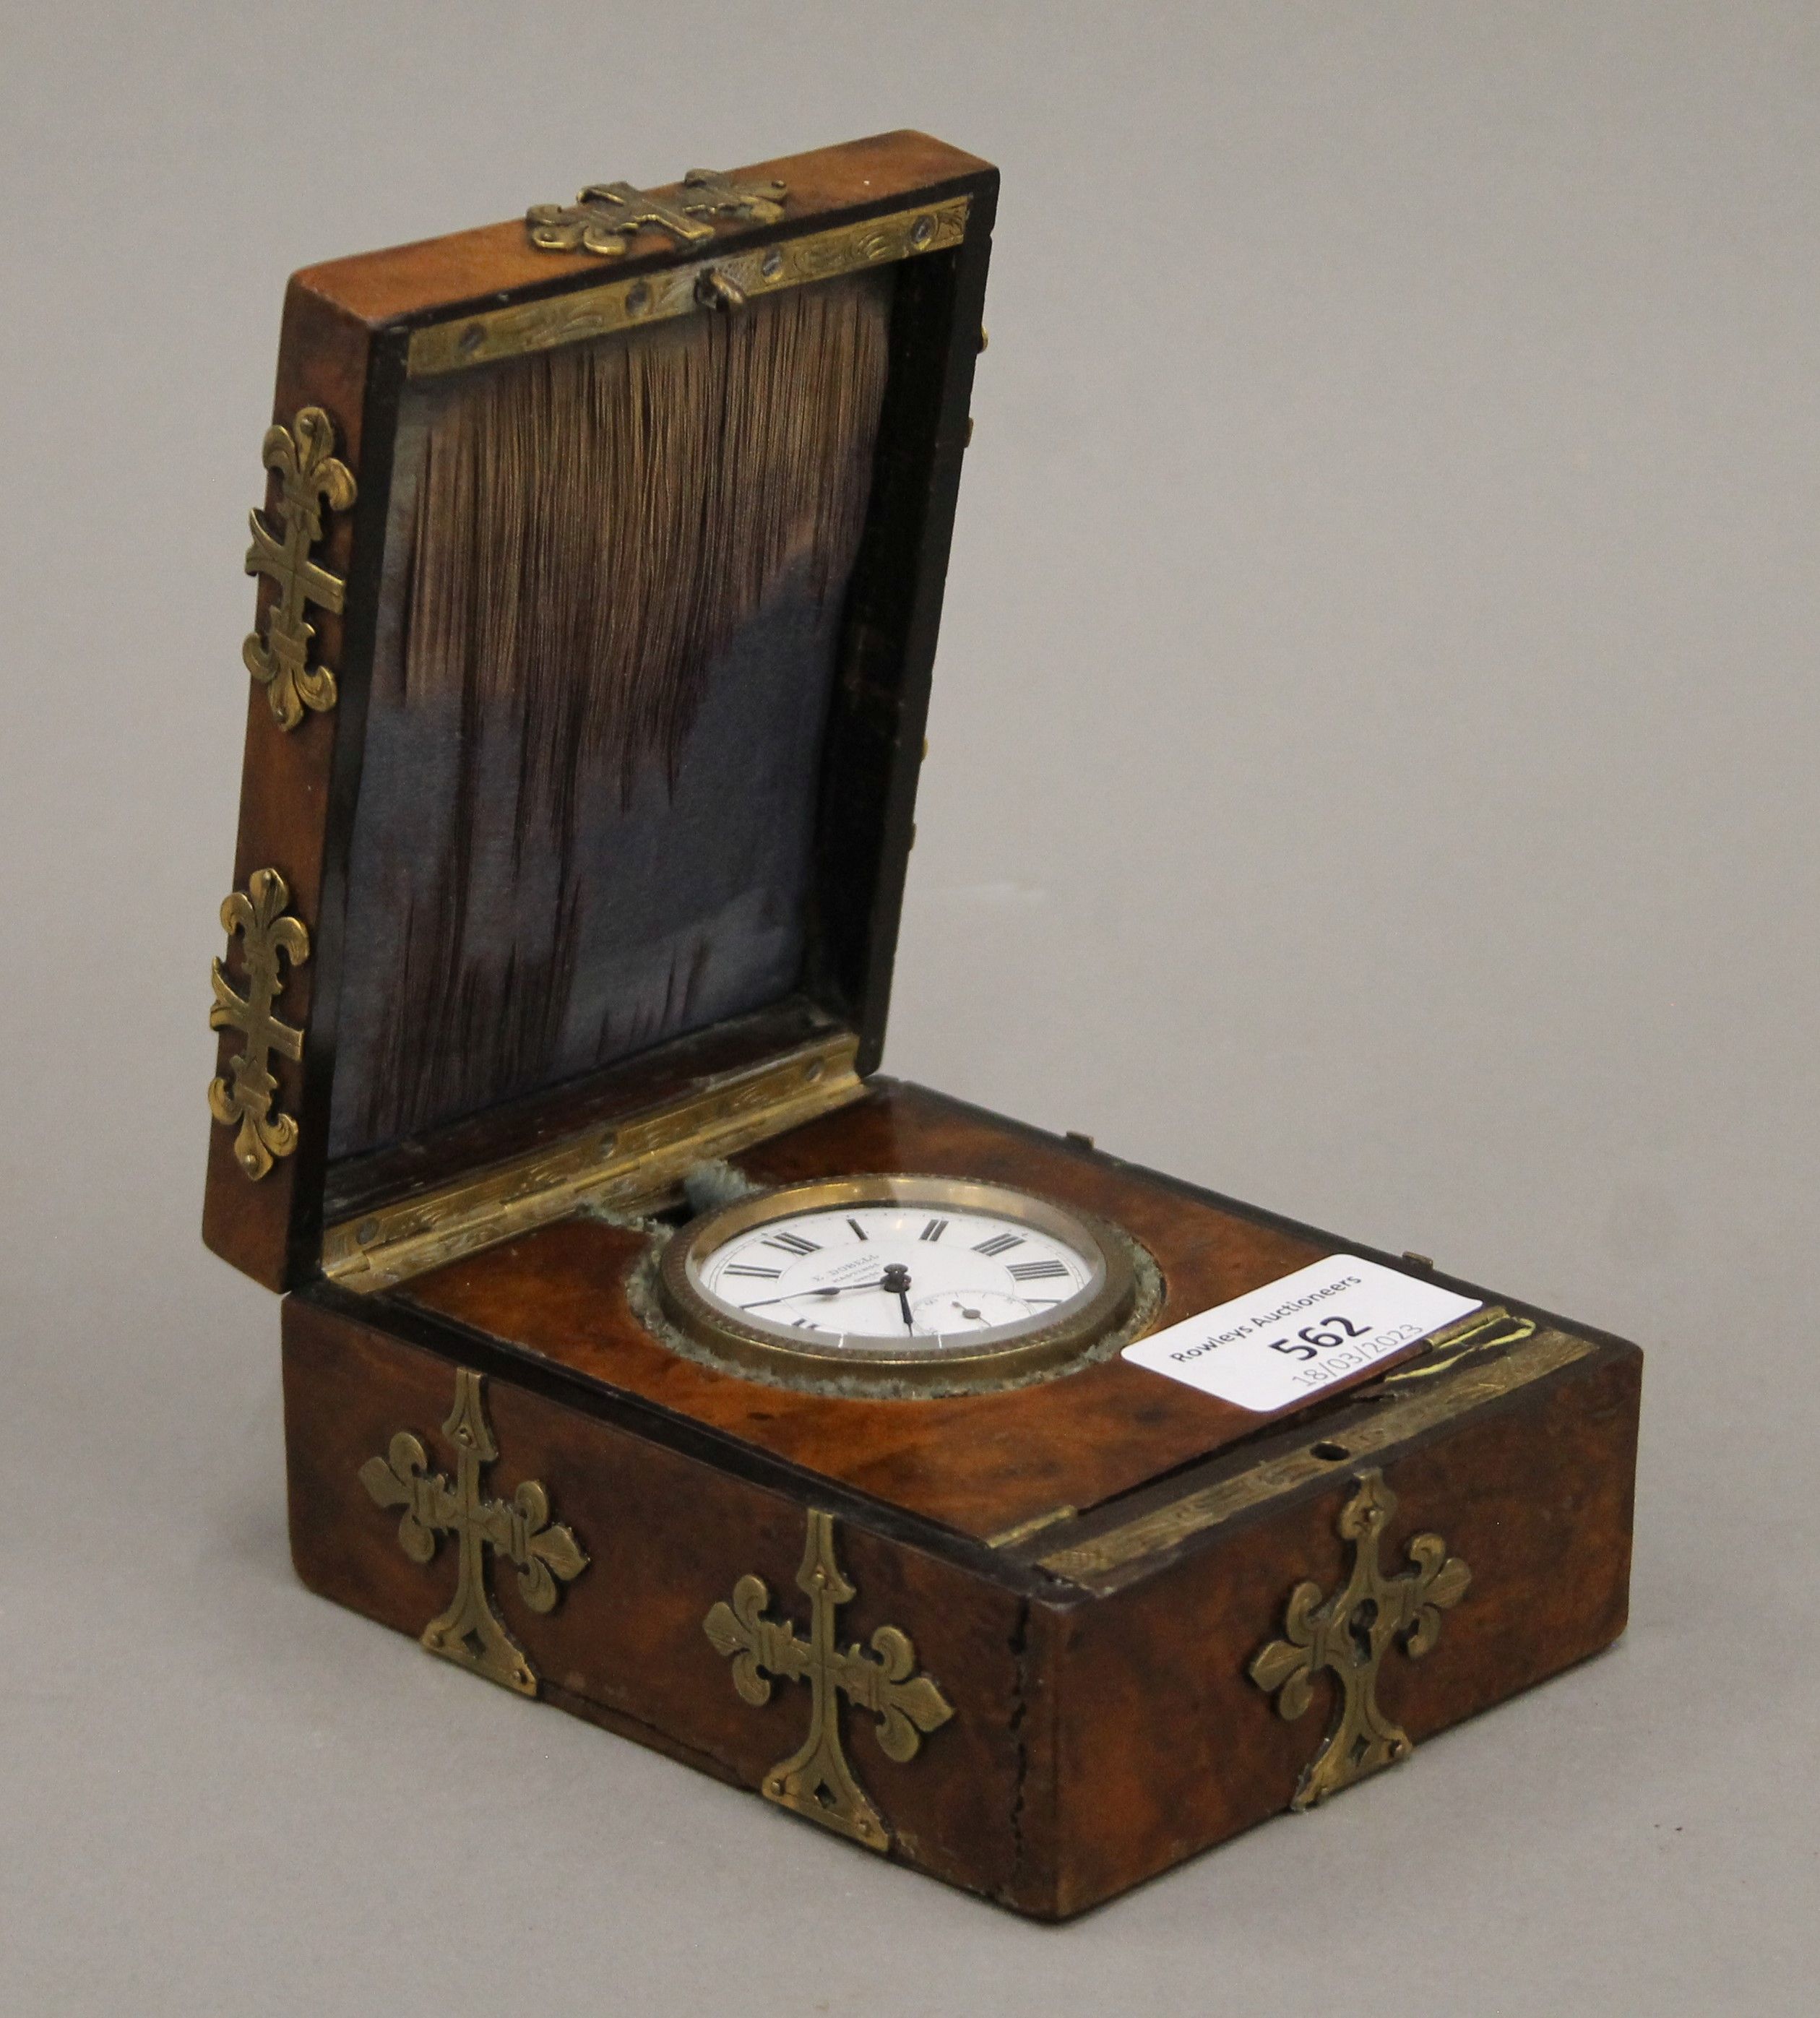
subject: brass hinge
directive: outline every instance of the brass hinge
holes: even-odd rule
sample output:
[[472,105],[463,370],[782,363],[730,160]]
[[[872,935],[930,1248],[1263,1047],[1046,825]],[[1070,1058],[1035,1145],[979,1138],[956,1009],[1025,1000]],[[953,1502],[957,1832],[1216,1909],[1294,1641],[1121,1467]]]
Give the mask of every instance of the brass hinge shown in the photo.
[[730,295],[751,301],[791,288],[954,249],[965,237],[971,199],[961,197],[769,244],[715,251],[686,262],[571,291],[477,311],[418,328],[409,338],[407,369],[411,379],[429,378],[734,304]]
[[694,1165],[725,1156],[849,1103],[866,1090],[854,1069],[858,1040],[848,1032],[818,1039],[759,1067],[711,1080],[680,1100],[579,1131],[557,1143],[487,1167],[434,1190],[331,1225],[324,1235],[323,1268],[327,1278],[356,1293],[379,1291],[461,1256],[569,1215],[584,1204],[640,1207],[663,1201]]

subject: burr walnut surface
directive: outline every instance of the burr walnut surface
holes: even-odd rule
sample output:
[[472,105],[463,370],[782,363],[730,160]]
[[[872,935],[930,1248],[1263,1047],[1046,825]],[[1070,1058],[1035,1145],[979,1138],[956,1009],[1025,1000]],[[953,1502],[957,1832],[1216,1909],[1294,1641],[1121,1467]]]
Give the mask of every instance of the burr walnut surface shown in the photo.
[[[636,1230],[577,1218],[537,1231],[414,1279],[397,1296],[403,1301],[738,1438],[806,1470],[982,1539],[1065,1507],[1084,1511],[1253,1434],[1265,1419],[1114,1357],[1038,1385],[939,1399],[863,1399],[803,1392],[742,1378],[680,1356],[644,1329],[627,1300],[626,1276],[646,1247]],[[979,1177],[1012,1184],[1121,1226],[1156,1259],[1164,1284],[1158,1325],[1173,1322],[1339,1251],[1343,1243],[1276,1224],[1176,1182],[924,1089],[881,1081],[865,1101],[765,1143],[734,1159],[747,1177],[767,1185],[819,1175],[892,1170]]]

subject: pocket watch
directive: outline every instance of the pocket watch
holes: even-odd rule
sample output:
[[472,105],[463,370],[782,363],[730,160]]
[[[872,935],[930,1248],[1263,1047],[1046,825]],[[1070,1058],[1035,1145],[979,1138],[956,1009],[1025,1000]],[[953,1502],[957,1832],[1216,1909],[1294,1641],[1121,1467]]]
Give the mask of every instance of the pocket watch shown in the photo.
[[809,1181],[756,1192],[699,1217],[670,1239],[657,1268],[657,1286],[666,1316],[694,1343],[740,1369],[793,1384],[950,1393],[1018,1381],[1089,1356],[1131,1317],[1140,1290],[1130,1242],[1106,1223],[1006,1184],[943,1177],[890,1174]]

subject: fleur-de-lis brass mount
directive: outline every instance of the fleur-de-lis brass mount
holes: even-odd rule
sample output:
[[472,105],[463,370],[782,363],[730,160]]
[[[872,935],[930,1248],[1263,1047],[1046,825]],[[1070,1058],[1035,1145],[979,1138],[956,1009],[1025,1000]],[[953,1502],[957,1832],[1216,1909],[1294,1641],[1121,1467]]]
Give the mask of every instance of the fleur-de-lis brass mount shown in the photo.
[[1337,1532],[1355,1549],[1351,1569],[1344,1586],[1324,1601],[1315,1582],[1298,1583],[1287,1600],[1283,1640],[1271,1642],[1250,1662],[1248,1675],[1261,1689],[1276,1695],[1279,1714],[1291,1722],[1304,1715],[1312,1702],[1314,1677],[1325,1669],[1334,1677],[1337,1709],[1322,1743],[1302,1774],[1290,1806],[1299,1811],[1409,1754],[1413,1741],[1379,1707],[1376,1691],[1380,1667],[1393,1641],[1400,1637],[1411,1658],[1427,1654],[1439,1636],[1442,1611],[1458,1604],[1471,1582],[1471,1571],[1434,1532],[1418,1535],[1406,1545],[1410,1568],[1396,1577],[1385,1578],[1378,1563],[1380,1538],[1398,1504],[1379,1470],[1362,1473],[1357,1491],[1339,1517]]
[[266,613],[264,635],[256,629],[244,641],[243,659],[251,675],[266,687],[273,716],[282,729],[291,731],[302,721],[305,708],[324,713],[335,706],[335,676],[327,667],[308,663],[315,629],[305,614],[309,603],[338,615],[344,607],[345,581],[310,558],[311,550],[324,537],[322,511],[345,512],[356,502],[356,483],[348,467],[334,456],[335,427],[324,409],[309,405],[298,410],[291,429],[274,424],[263,437],[263,464],[280,476],[280,494],[276,514],[281,530],[274,530],[258,509],[248,515],[252,540],[244,561],[248,574],[270,576],[278,591]]
[[856,1595],[836,1561],[832,1515],[811,1509],[805,1547],[796,1582],[811,1600],[810,1636],[800,1638],[791,1622],[765,1617],[771,1593],[762,1578],[744,1575],[735,1585],[732,1602],[718,1601],[706,1615],[704,1629],[718,1654],[733,1658],[733,1683],[744,1701],[760,1706],[770,1698],[771,1678],[809,1680],[812,1694],[809,1734],[801,1749],[765,1774],[761,1789],[765,1797],[877,1850],[889,1847],[890,1830],[853,1775],[842,1747],[839,1700],[844,1693],[857,1708],[877,1716],[877,1741],[888,1758],[902,1764],[916,1756],[924,1735],[950,1719],[953,1710],[932,1678],[916,1673],[916,1655],[910,1639],[896,1626],[881,1626],[871,1635],[870,1655],[853,1643],[842,1650],[836,1640],[835,1613]]
[[295,1062],[302,1058],[302,1031],[274,1017],[272,1005],[284,985],[278,960],[281,953],[294,971],[309,957],[309,935],[302,920],[285,913],[290,895],[284,879],[274,868],[254,871],[247,892],[233,891],[220,906],[221,924],[230,938],[241,935],[248,993],[237,993],[219,958],[212,962],[211,978],[215,999],[208,1018],[211,1029],[236,1029],[246,1037],[245,1051],[230,1061],[228,1078],[216,1077],[208,1087],[208,1103],[215,1120],[225,1126],[240,1125],[234,1152],[238,1166],[249,1179],[257,1181],[270,1171],[274,1159],[291,1154],[299,1139],[296,1120],[273,1109],[278,1085],[268,1063],[273,1051]]
[[589,1562],[569,1527],[552,1523],[548,1491],[537,1481],[523,1481],[510,1501],[483,1497],[480,1474],[499,1455],[483,1406],[481,1374],[458,1369],[455,1403],[442,1430],[457,1451],[456,1478],[430,1470],[422,1441],[406,1430],[393,1436],[386,1457],[371,1457],[360,1469],[359,1477],[377,1505],[404,1508],[398,1530],[400,1544],[412,1561],[427,1565],[443,1534],[454,1533],[459,1544],[457,1584],[452,1603],[424,1629],[420,1640],[425,1648],[528,1697],[537,1693],[537,1673],[497,1614],[489,1591],[485,1551],[490,1548],[517,1566],[519,1593],[534,1611],[548,1613],[560,1596],[558,1583],[577,1577]]
[[704,220],[717,215],[735,215],[767,224],[781,221],[787,186],[779,180],[738,185],[719,172],[691,168],[685,175],[680,193],[668,197],[642,191],[622,181],[584,187],[572,207],[551,204],[534,204],[526,213],[529,241],[536,249],[559,253],[585,252],[613,259],[626,254],[632,236],[641,229],[663,230],[682,245],[699,245],[713,237],[713,226]]

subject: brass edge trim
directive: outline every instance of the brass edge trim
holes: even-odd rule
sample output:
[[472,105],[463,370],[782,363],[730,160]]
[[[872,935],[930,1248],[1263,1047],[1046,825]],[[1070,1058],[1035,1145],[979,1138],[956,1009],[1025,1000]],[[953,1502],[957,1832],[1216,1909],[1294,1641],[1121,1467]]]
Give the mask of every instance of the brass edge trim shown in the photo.
[[413,379],[428,378],[708,310],[704,295],[718,277],[747,299],[953,248],[964,237],[971,198],[963,197],[766,245],[714,254],[678,266],[543,299],[447,320],[412,331],[407,349],[407,371]]
[[[1041,1568],[1102,1593],[1125,1579],[1117,1573],[1254,1506],[1334,1473],[1334,1464],[1305,1448],[1265,1462],[1081,1543],[1039,1559]],[[1550,1374],[1597,1350],[1594,1341],[1543,1328],[1503,1357],[1488,1363],[1473,1363],[1429,1387],[1381,1405],[1344,1431],[1348,1454],[1354,1461],[1364,1460],[1412,1435]]]
[[1060,1505],[1014,1524],[985,1538],[986,1546],[997,1551],[1019,1546],[1038,1533],[1062,1521],[1077,1518],[1079,1509],[1072,1504]]
[[699,1092],[620,1121],[599,1123],[546,1148],[491,1166],[432,1192],[335,1224],[324,1233],[322,1267],[328,1278],[357,1293],[379,1291],[461,1256],[569,1215],[584,1203],[631,1205],[660,1195],[694,1164],[728,1155],[852,1102],[866,1090],[854,1068],[859,1040],[849,1033],[819,1039],[761,1067],[718,1079]]

